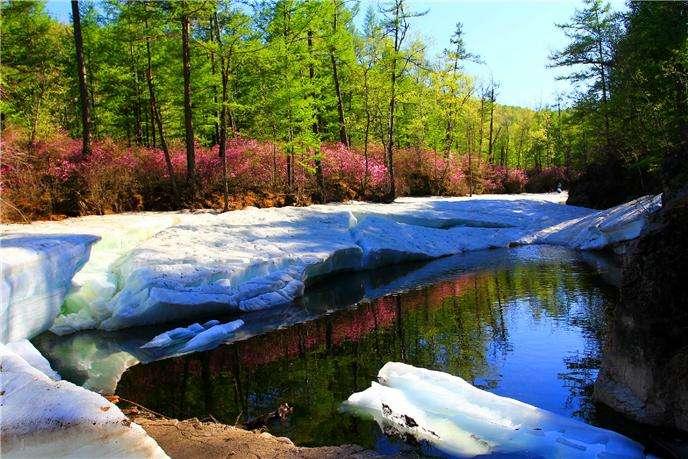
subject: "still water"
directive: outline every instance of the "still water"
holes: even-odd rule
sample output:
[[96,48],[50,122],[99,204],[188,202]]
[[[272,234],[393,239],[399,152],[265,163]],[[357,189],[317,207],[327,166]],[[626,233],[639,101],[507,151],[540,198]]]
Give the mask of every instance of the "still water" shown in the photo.
[[[386,361],[399,361],[460,376],[481,388],[568,416],[594,422],[596,414],[590,397],[599,366],[605,311],[618,294],[599,274],[603,260],[558,248],[534,246],[469,254],[433,262],[342,276],[313,285],[301,304],[244,319],[248,325],[262,322],[251,334],[206,352],[124,366],[115,393],[172,418],[213,418],[229,424],[251,421],[287,403],[295,410],[286,420],[273,420],[265,426],[273,435],[290,437],[296,444],[307,446],[354,443],[386,453],[397,453],[406,446],[384,436],[375,423],[341,412],[341,403],[353,393],[368,387]],[[64,341],[74,338],[42,337],[36,343],[56,367],[80,384],[79,372],[69,371],[71,355],[65,352]],[[372,298],[371,292],[385,292],[385,288],[405,291]],[[122,336],[98,336],[98,343],[123,340]],[[78,354],[80,346],[68,347]]]

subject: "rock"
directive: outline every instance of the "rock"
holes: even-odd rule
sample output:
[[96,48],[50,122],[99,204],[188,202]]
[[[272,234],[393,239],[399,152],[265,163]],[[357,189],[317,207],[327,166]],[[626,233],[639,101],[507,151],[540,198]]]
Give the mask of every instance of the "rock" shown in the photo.
[[688,431],[688,288],[688,188],[684,188],[651,219],[648,229],[631,247],[624,264],[620,302],[611,313],[607,343],[600,373],[595,384],[594,395],[595,399],[640,422]]

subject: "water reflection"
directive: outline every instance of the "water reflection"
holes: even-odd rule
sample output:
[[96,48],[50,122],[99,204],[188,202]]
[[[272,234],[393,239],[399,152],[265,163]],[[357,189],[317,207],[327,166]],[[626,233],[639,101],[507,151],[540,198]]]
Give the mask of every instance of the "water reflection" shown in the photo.
[[[210,351],[133,366],[123,373],[116,393],[174,418],[212,417],[229,424],[255,419],[286,402],[296,408],[287,422],[273,421],[267,426],[275,435],[284,435],[303,445],[353,443],[391,453],[398,447],[382,436],[376,424],[339,413],[340,404],[352,393],[365,389],[386,361],[399,361],[456,374],[482,388],[562,414],[590,419],[593,410],[589,391],[599,365],[599,337],[604,305],[616,295],[576,254],[560,249],[520,249],[493,253],[476,263],[454,260],[455,266],[406,268],[406,272],[356,275],[336,289],[325,285],[312,289],[302,306],[283,310],[263,313],[269,326],[261,325],[237,341]],[[419,287],[405,293],[389,295],[370,300],[366,298],[414,285]],[[343,307],[344,302],[364,298],[357,306]],[[121,340],[134,353],[137,349],[130,341]]]

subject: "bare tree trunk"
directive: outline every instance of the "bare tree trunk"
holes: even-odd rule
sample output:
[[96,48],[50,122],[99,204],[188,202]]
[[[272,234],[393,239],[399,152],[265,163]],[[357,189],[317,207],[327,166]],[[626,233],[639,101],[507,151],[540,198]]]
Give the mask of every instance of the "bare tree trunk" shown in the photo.
[[219,47],[220,51],[221,83],[222,83],[221,102],[219,122],[219,155],[222,161],[223,177],[223,210],[228,211],[228,175],[226,155],[227,125],[227,93],[229,66],[223,50],[217,17],[217,13],[214,13],[214,21],[215,37]]
[[336,95],[337,97],[337,103],[339,126],[339,133],[340,141],[349,148],[350,144],[346,128],[342,96],[341,92],[336,59],[334,51],[330,52]]
[[79,6],[78,0],[72,0],[71,5],[73,20],[73,28],[77,61],[77,68],[79,80],[81,109],[82,127],[82,138],[83,142],[82,151],[83,156],[88,156],[90,153],[91,136],[89,95],[86,77],[86,73],[84,59],[82,33],[81,28]]
[[488,156],[488,160],[490,164],[494,164],[494,150],[493,152],[494,146],[493,132],[494,112],[495,100],[494,89],[494,82],[491,87],[490,96],[490,116],[489,133]]
[[190,59],[189,40],[190,24],[188,15],[186,11],[186,3],[185,0],[182,4],[183,11],[181,17],[182,39],[182,55],[184,88],[184,119],[187,163],[187,181],[191,189],[192,196],[194,194],[195,180],[195,154],[194,137],[192,121],[191,90],[191,72]]
[[[318,202],[325,203],[325,191],[322,161],[320,157],[321,151],[319,146],[318,150],[314,156],[314,161],[316,173],[316,177],[318,197]],[[313,37],[313,32],[310,30],[307,31],[307,42],[309,53],[309,77],[312,87],[314,83],[315,73],[312,57]],[[320,120],[320,116],[316,108],[312,130],[314,135],[319,141],[320,135],[319,128]],[[311,95],[314,99],[315,95],[313,91]]]
[[395,7],[394,47],[394,54],[392,60],[390,80],[391,80],[391,92],[389,106],[386,151],[386,159],[390,184],[388,198],[392,202],[396,197],[395,179],[394,168],[394,125],[395,119],[396,97],[397,63],[397,54],[400,48],[400,29],[401,2],[398,0]]
[[[350,146],[349,139],[347,133],[345,121],[343,103],[338,73],[338,69],[334,45],[330,50],[330,56],[333,74],[333,78],[334,82],[337,100],[338,117],[339,125],[339,135],[341,143],[348,147]],[[333,17],[333,34],[336,34],[338,26],[337,23],[338,3],[335,3],[335,9]],[[336,2],[339,0],[333,0]]]
[[159,133],[160,144],[163,151],[167,172],[170,178],[175,198],[178,199],[178,191],[175,177],[170,155],[168,147],[165,140],[161,115],[159,110],[157,104],[152,76],[151,61],[151,53],[150,38],[148,35],[148,23],[146,19],[145,24],[147,36],[146,39],[147,61],[147,69],[146,76],[149,94],[150,103],[153,128],[153,134],[155,131],[155,124],[157,124]]
[[[216,65],[215,52],[210,52],[211,69],[211,73],[213,77],[213,102],[215,109],[215,114],[216,118],[214,122],[214,129],[211,141],[212,145],[219,144],[219,135],[220,113],[218,109],[218,90],[215,78],[217,74],[216,69]],[[211,43],[216,40],[215,24],[217,21],[217,13],[214,13],[210,18],[210,41]]]
[[130,42],[130,52],[132,67],[132,72],[134,79],[134,84],[135,100],[134,104],[135,126],[135,137],[137,145],[142,145],[143,137],[141,119],[142,119],[141,112],[141,102],[139,81],[138,74],[137,61],[135,58],[133,48],[133,43]]
[[366,69],[364,76],[364,102],[366,119],[364,133],[364,174],[362,182],[362,194],[365,196],[367,186],[367,182],[369,174],[369,138],[371,122],[371,116],[369,102],[368,72],[369,69]]

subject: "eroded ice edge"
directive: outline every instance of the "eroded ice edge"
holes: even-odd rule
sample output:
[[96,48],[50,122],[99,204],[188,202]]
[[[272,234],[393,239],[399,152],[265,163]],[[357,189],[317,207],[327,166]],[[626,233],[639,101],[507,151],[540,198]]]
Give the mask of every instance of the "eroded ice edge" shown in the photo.
[[[578,249],[596,249],[637,237],[651,214],[661,206],[660,197],[645,197],[603,212],[563,205],[566,194],[481,196],[470,198],[403,198],[391,205],[355,203],[280,209],[249,209],[221,214],[177,212],[127,214],[84,217],[55,222],[0,226],[0,266],[1,272],[0,341],[12,344],[2,347],[1,393],[3,453],[34,456],[49,452],[52,457],[63,455],[147,456],[164,455],[152,439],[101,396],[56,378],[60,378],[27,340],[48,328],[59,334],[94,328],[110,330],[235,311],[252,312],[260,321],[260,311],[289,303],[303,294],[307,281],[340,271],[358,271],[406,261],[431,259],[473,250],[527,244],[556,244]],[[262,332],[260,326],[239,320],[223,324],[215,321],[181,327],[122,348],[112,342],[89,341],[86,336],[76,335],[71,342],[89,365],[88,379],[83,386],[113,391],[122,372],[139,361],[207,349],[223,341]],[[366,298],[390,293],[404,283],[403,279],[365,290]],[[414,282],[443,268],[441,260],[412,274]],[[295,323],[310,313],[304,312],[280,320]],[[55,426],[69,429],[67,436]]]
[[350,396],[343,408],[375,419],[385,433],[430,444],[446,454],[463,457],[491,455],[516,455],[520,457],[543,457],[644,458],[644,448],[639,444],[619,434],[550,412],[510,398],[503,397],[478,389],[459,377],[395,362],[389,362],[378,372],[378,382],[373,382],[370,388]]

